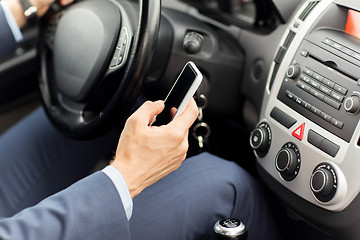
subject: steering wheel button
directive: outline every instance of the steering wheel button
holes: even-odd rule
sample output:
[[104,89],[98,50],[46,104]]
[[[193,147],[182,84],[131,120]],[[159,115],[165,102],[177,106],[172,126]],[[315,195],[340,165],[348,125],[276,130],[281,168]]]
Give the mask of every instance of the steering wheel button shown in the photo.
[[116,48],[116,49],[111,62],[110,65],[112,67],[116,67],[118,61],[120,50],[121,49]]

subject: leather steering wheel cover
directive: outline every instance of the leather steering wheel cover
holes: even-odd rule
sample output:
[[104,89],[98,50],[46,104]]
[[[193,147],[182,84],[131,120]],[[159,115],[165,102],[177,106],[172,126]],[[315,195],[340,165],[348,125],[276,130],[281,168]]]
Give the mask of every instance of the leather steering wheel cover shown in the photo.
[[[76,112],[70,111],[62,106],[59,102],[54,81],[48,79],[48,68],[52,67],[48,60],[51,57],[41,37],[39,47],[39,62],[40,66],[39,77],[39,85],[43,104],[46,112],[52,122],[61,132],[70,137],[80,139],[84,139],[95,136],[105,132],[111,128],[115,122],[119,122],[120,117],[114,118],[115,114],[124,119],[127,115],[138,95],[149,70],[156,46],[160,24],[161,8],[161,0],[139,0],[139,16],[136,30],[126,65],[120,85],[115,92],[106,106],[102,109],[101,113],[90,118],[84,118],[82,111]],[[40,31],[41,36],[46,33]],[[47,26],[47,22],[43,25]]]

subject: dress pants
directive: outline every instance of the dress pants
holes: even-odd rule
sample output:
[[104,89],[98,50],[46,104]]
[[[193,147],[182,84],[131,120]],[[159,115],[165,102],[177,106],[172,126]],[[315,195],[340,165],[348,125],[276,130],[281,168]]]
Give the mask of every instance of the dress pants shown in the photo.
[[[133,199],[133,213],[129,223],[131,231],[132,239],[158,239],[216,239],[212,227],[217,220],[228,217],[235,217],[239,219],[247,226],[249,234],[248,239],[278,239],[275,223],[272,212],[266,197],[262,189],[254,178],[235,163],[217,157],[208,153],[204,153],[185,160],[181,167],[145,190],[139,195]],[[43,199],[65,188],[88,175],[98,162],[105,159],[111,159],[115,151],[120,133],[118,128],[99,138],[87,141],[79,141],[67,138],[57,131],[47,118],[42,108],[39,108],[9,130],[0,137],[0,217],[10,217],[25,208],[33,206]]]

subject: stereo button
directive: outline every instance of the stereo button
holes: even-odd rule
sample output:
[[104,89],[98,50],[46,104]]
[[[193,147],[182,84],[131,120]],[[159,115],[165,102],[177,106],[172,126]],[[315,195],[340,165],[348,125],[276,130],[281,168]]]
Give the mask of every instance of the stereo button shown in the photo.
[[332,91],[330,95],[332,97],[336,100],[340,102],[343,102],[344,98],[345,97],[341,95],[336,92]]
[[335,83],[330,80],[326,78],[324,78],[323,81],[324,84],[331,88],[333,88],[335,84]]
[[333,41],[327,38],[326,39],[322,41],[324,43],[330,46],[331,46],[335,43]]
[[321,100],[325,99],[324,98],[324,94],[321,93],[313,89],[310,89],[310,94]]
[[314,75],[313,74],[313,71],[307,68],[305,68],[304,73],[310,76]]
[[360,54],[356,52],[354,52],[354,54],[353,52],[351,56],[356,59],[360,61]]
[[335,126],[340,129],[342,129],[344,124],[336,119],[334,118],[331,119],[331,124]]
[[321,81],[325,78],[320,75],[316,73],[313,73],[312,77],[316,79],[318,81],[323,82]]
[[337,84],[335,84],[334,89],[339,92],[343,94],[344,96],[346,94],[348,90],[345,88]]
[[321,118],[328,122],[330,122],[332,118],[332,117],[324,112],[321,112]]
[[300,88],[307,92],[311,91],[310,90],[310,87],[309,86],[305,84],[300,81],[298,81],[296,85]]
[[319,90],[325,93],[325,94],[330,95],[331,91],[330,89],[326,87],[321,85],[319,89],[321,89]]
[[321,110],[320,110],[317,108],[313,106],[312,106],[310,111],[316,115],[320,117],[321,117]]
[[320,85],[317,81],[311,80],[310,80],[310,85],[317,89],[321,88],[320,87]]
[[300,80],[305,81],[303,82],[309,83],[310,82],[310,78],[306,76],[303,74],[300,75]]
[[345,47],[341,50],[341,51],[350,56],[355,52],[350,49]]
[[291,99],[295,101],[295,97],[296,97],[294,94],[287,90],[286,92],[286,96],[290,99]]
[[343,47],[343,46],[335,42],[334,43],[333,45],[332,43],[332,47],[333,47],[338,50],[341,51]]
[[325,96],[323,100],[323,101],[334,108],[338,110],[340,108],[341,104],[330,98],[326,96]]

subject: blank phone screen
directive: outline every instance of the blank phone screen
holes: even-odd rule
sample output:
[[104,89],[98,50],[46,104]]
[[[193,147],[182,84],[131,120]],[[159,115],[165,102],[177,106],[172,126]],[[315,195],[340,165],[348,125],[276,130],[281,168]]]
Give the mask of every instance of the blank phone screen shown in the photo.
[[156,121],[154,125],[160,126],[169,123],[172,119],[170,114],[170,110],[174,107],[177,109],[191,86],[193,82],[196,77],[196,73],[188,63],[170,90],[166,98],[165,99],[165,107],[162,113],[160,114],[156,117]]

